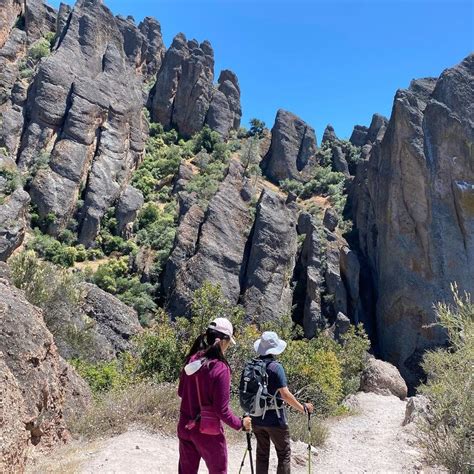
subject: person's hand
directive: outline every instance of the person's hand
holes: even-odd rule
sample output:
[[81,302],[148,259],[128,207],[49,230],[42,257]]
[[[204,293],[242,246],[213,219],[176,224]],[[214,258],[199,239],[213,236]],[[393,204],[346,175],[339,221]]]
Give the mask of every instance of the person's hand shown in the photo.
[[246,416],[242,418],[243,426],[243,430],[247,432],[251,431],[251,418],[250,416]]
[[312,403],[303,403],[304,411],[304,413],[307,413],[312,414],[314,411],[314,407]]

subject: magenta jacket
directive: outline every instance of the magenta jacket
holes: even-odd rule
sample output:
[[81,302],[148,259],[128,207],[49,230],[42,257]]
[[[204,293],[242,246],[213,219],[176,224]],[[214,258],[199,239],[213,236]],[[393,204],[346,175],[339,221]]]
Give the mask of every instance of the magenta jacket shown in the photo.
[[[213,405],[216,414],[220,420],[235,430],[240,430],[242,427],[242,420],[234,414],[229,406],[230,398],[230,392],[231,374],[230,369],[224,362],[216,360],[210,360],[205,362],[201,368],[195,373],[191,375],[187,375],[183,369],[180,375],[178,394],[181,398],[180,417],[178,428],[178,433],[191,420],[195,419],[200,411],[199,400],[198,401],[197,390],[196,377],[199,377],[199,383],[201,399],[203,405]],[[190,362],[199,359],[197,355],[192,357]]]

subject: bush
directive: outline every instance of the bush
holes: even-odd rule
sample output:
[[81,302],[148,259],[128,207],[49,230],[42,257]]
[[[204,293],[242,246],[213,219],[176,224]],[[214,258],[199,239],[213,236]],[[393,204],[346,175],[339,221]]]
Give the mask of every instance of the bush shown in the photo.
[[202,130],[194,135],[192,139],[193,145],[194,143],[193,152],[196,154],[203,150],[207,151],[208,153],[212,153],[215,149],[218,144],[222,142],[222,138],[218,133],[210,129],[208,125],[205,125]]
[[141,283],[138,277],[129,274],[129,265],[128,256],[115,259],[111,259],[106,263],[100,265],[91,280],[103,290],[115,295],[123,302],[136,310],[142,322],[146,321],[157,308],[153,298],[155,288],[151,283]]
[[[41,257],[57,265],[65,267],[72,267],[77,260],[79,252],[75,247],[62,243],[54,238],[46,234],[43,234],[39,229],[35,229],[34,234],[34,238],[28,242],[26,246],[28,250],[33,250]],[[73,238],[66,233],[66,238],[70,237],[75,239],[75,235]],[[81,257],[84,255],[81,251]]]
[[28,53],[29,58],[36,62],[49,55],[51,51],[50,50],[51,46],[49,38],[42,38],[37,41],[29,48]]
[[428,419],[420,422],[420,442],[425,449],[428,462],[444,465],[451,472],[468,473],[472,472],[473,456],[472,440],[474,433],[474,404],[473,400],[474,386],[472,372],[474,357],[474,305],[467,293],[462,297],[458,294],[457,287],[453,285],[454,305],[439,303],[436,307],[436,312],[439,323],[447,332],[449,347],[426,352],[422,365],[428,377],[427,382],[419,387],[419,392],[427,396],[430,402],[430,413]]
[[126,386],[131,382],[125,368],[121,365],[119,360],[115,360],[93,364],[84,361],[80,359],[71,359],[70,362],[78,372],[80,376],[84,378],[95,394],[109,390],[122,388]]
[[297,181],[292,179],[287,179],[280,181],[279,185],[281,189],[287,193],[292,193],[296,195],[296,196],[300,196],[303,193],[304,187],[303,183]]
[[4,195],[6,196],[10,195],[18,188],[22,186],[22,181],[20,173],[14,168],[12,169],[8,167],[0,167],[0,195]]

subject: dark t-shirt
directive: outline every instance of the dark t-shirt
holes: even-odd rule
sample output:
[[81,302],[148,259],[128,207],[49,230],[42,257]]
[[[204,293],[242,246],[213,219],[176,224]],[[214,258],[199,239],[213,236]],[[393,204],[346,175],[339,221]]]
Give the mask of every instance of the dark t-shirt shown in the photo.
[[[268,386],[268,391],[270,395],[273,395],[280,389],[287,386],[287,378],[283,366],[275,360],[273,356],[260,357],[267,362]],[[277,395],[277,403],[280,408],[278,411],[274,410],[268,410],[263,417],[252,417],[252,424],[259,426],[266,426],[270,427],[275,426],[286,426],[288,423],[286,409],[283,405],[283,401],[279,395]],[[278,415],[279,412],[280,418]]]

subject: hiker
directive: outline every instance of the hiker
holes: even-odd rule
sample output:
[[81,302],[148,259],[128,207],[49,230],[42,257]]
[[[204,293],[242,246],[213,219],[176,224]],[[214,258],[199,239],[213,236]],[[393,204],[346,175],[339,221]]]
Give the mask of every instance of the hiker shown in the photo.
[[222,422],[234,429],[249,431],[251,427],[251,417],[244,417],[240,418],[234,414],[229,406],[230,396],[231,371],[224,354],[230,345],[235,343],[233,336],[233,326],[227,318],[216,318],[208,327],[205,333],[199,336],[194,343],[186,358],[185,366],[180,375],[178,394],[181,398],[180,417],[177,430],[179,441],[179,474],[197,474],[201,457],[205,462],[210,474],[227,474],[227,447],[223,429]]
[[277,453],[278,461],[277,474],[285,474],[290,473],[291,450],[287,413],[283,401],[303,414],[313,413],[313,405],[309,403],[300,403],[288,389],[286,376],[283,366],[275,358],[285,350],[287,343],[279,338],[275,332],[267,331],[254,344],[254,348],[260,360],[264,362],[268,379],[268,393],[270,401],[268,405],[261,416],[252,416],[252,428],[257,441],[256,460],[256,474],[268,474],[270,447],[270,440],[274,445]]

